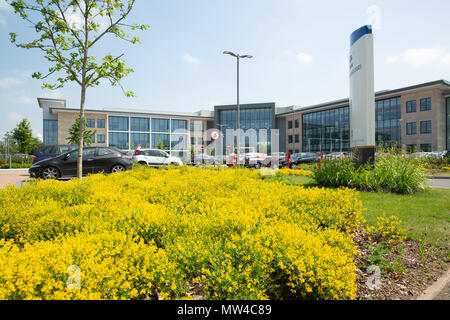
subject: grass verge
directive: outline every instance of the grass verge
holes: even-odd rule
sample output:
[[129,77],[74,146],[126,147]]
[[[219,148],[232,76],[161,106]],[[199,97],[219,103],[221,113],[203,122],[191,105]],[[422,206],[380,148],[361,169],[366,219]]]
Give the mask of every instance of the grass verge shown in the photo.
[[[375,225],[377,217],[382,216],[384,212],[388,215],[392,215],[396,216],[402,220],[402,226],[407,229],[409,238],[416,241],[420,241],[437,246],[450,247],[450,190],[446,189],[431,188],[422,192],[411,195],[406,195],[386,193],[364,192],[360,192],[360,198],[365,209],[364,216],[370,225]],[[307,177],[289,176],[281,178],[284,183],[292,185],[303,185],[307,187],[314,187],[315,183],[314,179]],[[272,182],[278,180],[272,176],[264,181]]]

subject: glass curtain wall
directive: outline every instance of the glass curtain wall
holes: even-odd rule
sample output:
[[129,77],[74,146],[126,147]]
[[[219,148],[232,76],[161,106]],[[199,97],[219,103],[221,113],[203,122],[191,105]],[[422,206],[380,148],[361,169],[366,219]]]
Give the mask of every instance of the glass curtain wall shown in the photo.
[[43,120],[43,143],[46,144],[58,144],[58,120]]
[[376,115],[376,142],[377,146],[388,147],[393,147],[395,146],[400,147],[401,141],[401,98],[399,97],[394,98],[376,101],[375,111]]
[[349,106],[316,112],[302,115],[302,152],[344,152],[349,151],[350,147],[349,137],[350,135]]
[[188,138],[187,124],[187,120],[171,119],[165,119],[142,117],[109,116],[109,145],[124,150],[130,150],[135,148],[139,145],[143,148],[160,148],[177,156],[182,156],[186,153],[187,155],[188,146],[187,142]]
[[[264,152],[271,153],[270,146],[271,136],[270,129],[273,129],[273,122],[274,116],[272,108],[240,108],[240,128],[245,132],[250,129],[256,130],[258,147],[257,145],[257,150],[250,150],[250,137],[246,136],[245,141],[241,141],[242,147],[247,152]],[[237,129],[237,109],[226,109],[224,110],[219,110],[217,126],[226,136],[226,129]],[[267,142],[261,142],[260,140],[260,129],[267,129]],[[226,151],[226,141],[224,141],[224,155]],[[237,148],[237,137],[235,137],[234,144]]]

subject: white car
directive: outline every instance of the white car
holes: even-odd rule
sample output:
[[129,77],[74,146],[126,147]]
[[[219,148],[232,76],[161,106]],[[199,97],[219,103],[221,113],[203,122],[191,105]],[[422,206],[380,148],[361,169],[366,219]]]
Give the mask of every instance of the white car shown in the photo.
[[143,165],[153,166],[172,165],[184,165],[181,159],[177,157],[172,156],[168,153],[162,150],[156,149],[139,149],[134,152],[133,160]]

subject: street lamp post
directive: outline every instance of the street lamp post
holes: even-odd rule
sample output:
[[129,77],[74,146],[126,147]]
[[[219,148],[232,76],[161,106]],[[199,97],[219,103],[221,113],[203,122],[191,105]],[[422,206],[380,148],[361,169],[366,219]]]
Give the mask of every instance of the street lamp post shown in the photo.
[[242,56],[229,51],[224,51],[223,54],[227,54],[232,56],[236,58],[237,60],[237,130],[238,134],[237,141],[238,148],[237,157],[237,164],[239,168],[240,166],[240,114],[239,93],[239,60],[242,58],[248,58],[250,59],[254,57],[250,55],[242,55]]

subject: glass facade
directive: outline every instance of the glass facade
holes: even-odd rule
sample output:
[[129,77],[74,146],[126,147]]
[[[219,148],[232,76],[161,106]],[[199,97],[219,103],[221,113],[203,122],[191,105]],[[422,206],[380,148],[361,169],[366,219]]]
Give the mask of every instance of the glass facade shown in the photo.
[[128,131],[129,127],[129,119],[128,117],[110,116],[109,119],[109,130],[114,131]]
[[376,101],[375,111],[376,115],[376,145],[386,147],[398,146],[400,145],[401,133],[401,98],[399,97],[394,98]]
[[43,143],[46,144],[58,144],[58,120],[43,120]]
[[136,149],[139,144],[141,147],[142,148],[150,148],[150,135],[147,133],[131,133],[131,142],[134,146]]
[[[143,117],[135,117],[109,116],[109,146],[113,146],[126,151],[132,147],[136,148],[139,144],[143,148],[159,148],[159,140],[164,144],[163,149],[170,152],[174,151],[179,155],[187,154],[188,150],[188,141],[187,120],[175,119],[166,119]],[[181,128],[185,131],[178,132]]]
[[[168,134],[152,134],[152,143],[151,147],[154,148],[160,148],[158,147],[159,143],[159,140],[160,140],[163,144],[164,146],[163,150],[169,150],[170,142],[170,135]],[[159,139],[158,141],[158,137]]]
[[140,132],[149,132],[150,130],[150,122],[148,118],[137,118],[133,117],[130,119],[131,131]]
[[[265,129],[269,130],[273,129],[274,117],[274,109],[271,107],[255,107],[249,108],[241,105],[240,112],[240,128],[245,132],[250,129],[255,129],[257,137],[258,150],[249,150],[250,146],[250,140],[248,136],[245,137],[245,144],[242,140],[242,148],[246,148],[250,152],[271,152],[271,135],[270,131],[267,131],[267,142],[263,144],[260,140],[260,129]],[[237,108],[231,108],[229,109],[219,109],[218,111],[217,128],[225,134],[227,129],[237,129]],[[237,137],[235,137],[234,145],[237,146]],[[223,152],[225,152],[226,144],[225,142]]]
[[114,147],[121,149],[128,149],[129,147],[129,136],[128,132],[110,132],[109,135],[109,146]]
[[151,123],[152,125],[152,132],[169,132],[169,119],[152,119]]
[[349,106],[327,110],[302,115],[302,152],[333,152],[348,151],[350,148],[350,131]]

